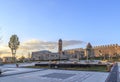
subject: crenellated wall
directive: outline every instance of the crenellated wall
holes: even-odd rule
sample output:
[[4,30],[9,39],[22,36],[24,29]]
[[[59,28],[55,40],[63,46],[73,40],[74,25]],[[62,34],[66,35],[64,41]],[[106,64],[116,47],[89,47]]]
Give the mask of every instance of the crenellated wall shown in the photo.
[[[111,44],[109,45],[105,45],[97,46],[93,46],[92,48],[94,52],[94,56],[99,57],[100,55],[104,55],[115,56],[115,54],[120,54],[120,46],[117,44]],[[74,52],[79,51],[84,51],[85,53],[86,49],[81,48],[77,48],[75,49],[71,49],[63,51],[66,53],[64,54],[77,54]]]
[[116,53],[119,54],[120,54],[120,46],[117,44],[111,44],[109,45],[94,46],[93,48],[94,50],[94,54],[95,56],[106,55],[114,56]]
[[107,48],[114,47],[118,47],[120,45],[116,44],[109,44],[111,45],[107,45],[95,46],[92,48]]

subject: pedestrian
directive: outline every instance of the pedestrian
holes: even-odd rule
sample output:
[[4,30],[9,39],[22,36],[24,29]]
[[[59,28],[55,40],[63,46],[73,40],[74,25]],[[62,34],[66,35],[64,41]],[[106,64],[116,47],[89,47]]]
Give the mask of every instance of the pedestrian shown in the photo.
[[16,64],[17,69],[19,66],[19,64]]

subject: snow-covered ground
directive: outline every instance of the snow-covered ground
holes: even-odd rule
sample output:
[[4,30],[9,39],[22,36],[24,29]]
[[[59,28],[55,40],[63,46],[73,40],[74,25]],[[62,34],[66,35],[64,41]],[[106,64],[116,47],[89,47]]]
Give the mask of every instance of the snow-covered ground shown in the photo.
[[[7,69],[5,70],[9,70],[5,72],[0,76],[0,82],[105,82],[106,79],[109,73],[105,72],[106,73],[102,72],[94,72],[82,71],[78,71],[64,70],[48,69],[40,69],[24,68],[16,68],[15,65],[5,65],[1,68]],[[24,65],[26,64],[22,64],[20,65]],[[28,65],[27,63],[26,65]],[[31,63],[30,65],[32,65]]]

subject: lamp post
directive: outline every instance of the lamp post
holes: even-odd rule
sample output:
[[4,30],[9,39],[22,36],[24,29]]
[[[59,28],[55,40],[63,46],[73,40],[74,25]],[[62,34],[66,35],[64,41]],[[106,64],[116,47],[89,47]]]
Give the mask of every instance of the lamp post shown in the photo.
[[80,51],[76,51],[76,53],[78,61],[80,61],[80,53],[81,55]]
[[108,59],[110,62],[110,55],[108,55]]
[[59,65],[60,63],[60,53],[59,55]]
[[51,58],[50,54],[48,54],[49,58],[49,68],[51,68]]

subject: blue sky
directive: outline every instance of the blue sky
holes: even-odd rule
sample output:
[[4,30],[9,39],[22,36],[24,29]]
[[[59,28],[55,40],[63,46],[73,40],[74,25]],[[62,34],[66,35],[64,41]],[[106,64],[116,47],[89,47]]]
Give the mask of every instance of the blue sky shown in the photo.
[[90,42],[94,45],[111,44],[117,43],[120,44],[120,0],[0,0],[0,26],[2,29],[3,42],[8,42],[9,38],[12,34],[16,34],[20,37],[20,41],[23,41],[31,39],[36,39],[48,41],[57,41],[60,37],[64,40],[80,40],[86,42]]

